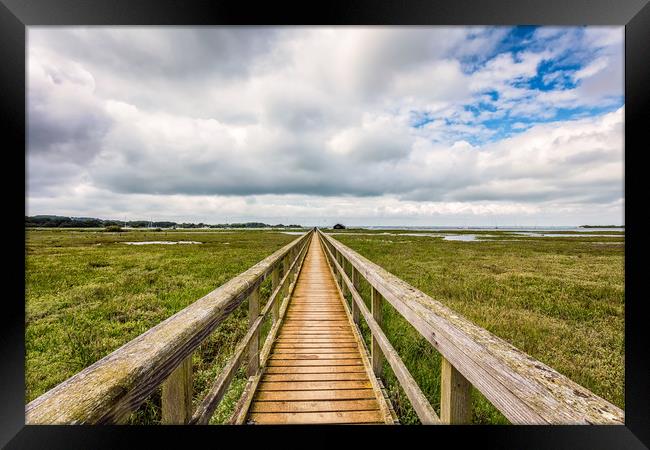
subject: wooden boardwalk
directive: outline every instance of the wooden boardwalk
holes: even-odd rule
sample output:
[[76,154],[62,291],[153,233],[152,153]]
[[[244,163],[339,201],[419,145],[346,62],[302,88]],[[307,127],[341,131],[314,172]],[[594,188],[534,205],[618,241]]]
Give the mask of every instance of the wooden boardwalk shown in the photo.
[[352,325],[350,316],[332,275],[318,237],[314,234],[281,328],[271,351],[266,368],[258,385],[248,413],[247,423],[270,424],[346,423],[353,424],[372,424],[393,423],[387,404],[373,374],[366,352],[361,346],[360,335]]

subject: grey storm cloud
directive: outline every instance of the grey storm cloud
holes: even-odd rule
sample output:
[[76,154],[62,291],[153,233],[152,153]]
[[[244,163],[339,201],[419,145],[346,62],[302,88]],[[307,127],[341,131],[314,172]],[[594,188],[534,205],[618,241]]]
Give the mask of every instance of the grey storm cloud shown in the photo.
[[[519,108],[524,118],[568,105],[589,107],[616,93],[616,83],[608,81],[621,73],[622,44],[616,30],[606,29],[589,34],[572,31],[572,43],[579,42],[584,69],[575,75],[583,80],[574,91],[547,93],[516,88],[512,81],[534,72],[541,56],[554,53],[543,45],[517,59],[503,57],[485,61],[509,30],[505,28],[419,27],[414,28],[344,27],[337,29],[318,27],[80,27],[62,28],[30,27],[28,37],[28,195],[46,198],[95,189],[118,195],[209,196],[300,195],[339,198],[392,196],[407,202],[478,202],[485,201],[531,203],[558,201],[614,202],[622,197],[622,137],[623,109],[575,120],[529,124],[514,136],[473,145],[466,141],[472,136],[488,139],[492,133],[463,105],[482,96],[489,86],[501,94],[494,104],[499,110],[483,112],[500,118]],[[561,34],[548,33],[559,58],[567,58]],[[428,124],[413,128],[413,114],[432,118]],[[584,54],[594,54],[591,62]]]
[[77,27],[62,30],[58,28],[37,27],[30,30],[30,45],[44,45],[73,59],[132,79],[148,79],[152,77],[186,80],[199,79],[207,75],[212,76],[219,75],[225,78],[246,75],[251,69],[250,60],[272,49],[274,41],[282,32],[282,28],[256,27],[103,27]]

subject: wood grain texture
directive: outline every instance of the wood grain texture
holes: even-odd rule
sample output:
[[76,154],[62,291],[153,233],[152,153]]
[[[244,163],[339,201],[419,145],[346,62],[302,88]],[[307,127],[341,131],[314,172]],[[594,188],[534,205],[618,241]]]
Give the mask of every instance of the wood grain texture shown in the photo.
[[379,410],[369,411],[346,411],[326,412],[288,412],[284,411],[280,412],[253,412],[250,416],[250,422],[258,424],[375,424],[382,423],[382,415]]
[[161,420],[164,425],[179,425],[188,423],[191,417],[192,411],[192,355],[189,355],[170,375],[162,384],[161,401]]
[[309,423],[385,423],[378,398],[367,369],[363,362],[360,347],[354,337],[349,319],[317,238],[313,236],[311,242],[275,342],[265,363],[264,375],[260,380],[249,409],[248,423],[273,423],[278,424]]
[[471,406],[471,384],[443,357],[441,363],[441,412],[440,416],[442,421],[447,424],[470,424],[472,415]]
[[382,296],[476,388],[513,423],[520,424],[624,424],[624,412],[620,409],[505,341],[473,323],[334,239],[318,230],[318,235],[343,256]]
[[377,410],[377,404],[372,400],[321,400],[319,401],[278,401],[258,402],[252,407],[252,412],[320,412],[343,411],[373,411]]
[[254,403],[261,401],[290,401],[307,400],[311,401],[316,400],[358,400],[363,399],[376,401],[376,395],[373,389],[362,389],[358,390],[325,390],[291,391],[287,392],[277,391],[257,391],[254,398]]

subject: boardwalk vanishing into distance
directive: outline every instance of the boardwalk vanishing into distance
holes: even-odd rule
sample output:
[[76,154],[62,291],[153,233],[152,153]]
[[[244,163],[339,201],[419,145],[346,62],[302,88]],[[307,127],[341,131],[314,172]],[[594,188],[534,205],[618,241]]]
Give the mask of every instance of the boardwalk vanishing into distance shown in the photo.
[[[381,380],[385,365],[391,369],[422,424],[470,424],[472,415],[471,389],[478,389],[512,424],[624,424],[624,411],[421,292],[318,229],[312,229],[221,286],[26,405],[26,424],[86,424],[121,423],[162,385],[162,424],[208,424],[239,368],[245,366],[249,377],[229,424],[398,424]],[[387,302],[442,355],[439,410],[435,411],[382,330],[382,302]],[[192,355],[213,330],[247,299],[249,327],[233,354],[214,381],[207,395],[193,408]],[[260,301],[260,285],[270,277],[272,293],[262,308]],[[367,349],[359,328],[362,319],[370,330],[371,342]],[[268,317],[273,323],[263,343],[260,338],[261,326]],[[370,287],[369,299],[361,296],[360,281]]]
[[271,351],[265,372],[258,386],[246,423],[393,423],[387,404],[372,372],[369,361],[361,344],[359,335],[353,327],[343,299],[331,273],[317,236],[313,236],[295,289],[288,306],[286,317]]

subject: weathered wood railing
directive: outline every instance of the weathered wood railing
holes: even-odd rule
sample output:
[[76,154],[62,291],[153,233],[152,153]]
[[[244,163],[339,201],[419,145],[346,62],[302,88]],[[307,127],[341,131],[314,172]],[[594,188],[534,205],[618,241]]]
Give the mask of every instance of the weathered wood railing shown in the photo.
[[[469,423],[471,419],[471,386],[476,387],[507,419],[516,424],[624,424],[624,414],[622,410],[484,329],[477,326],[339,242],[318,230],[318,235],[338,284],[343,293],[350,292],[352,299],[353,320],[358,324],[360,313],[371,331],[371,351],[374,373],[379,376],[384,360],[389,364],[422,423],[432,424],[441,423],[454,424]],[[442,355],[440,413],[439,417],[407,369],[381,328],[382,300],[386,300]],[[363,277],[371,287],[371,306],[370,311],[359,293],[359,277]]]
[[[207,424],[247,354],[248,373],[253,379],[260,370],[260,327],[271,310],[274,322],[264,348],[269,348],[279,325],[279,309],[281,300],[287,302],[293,289],[313,231],[309,231],[244,272],[190,305],[26,405],[26,424],[76,424],[121,423],[162,384],[162,422],[168,424]],[[236,347],[234,354],[220,373],[206,397],[192,413],[192,354],[219,324],[247,298],[249,302],[249,330]],[[272,276],[272,292],[263,310],[259,311],[259,291],[262,281]]]

